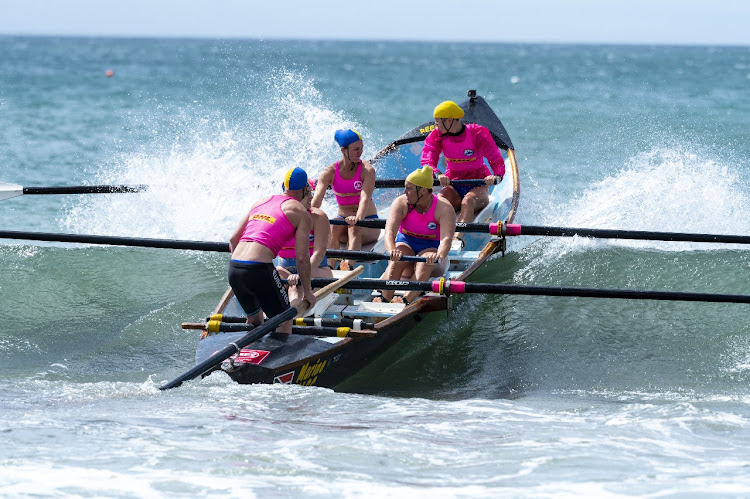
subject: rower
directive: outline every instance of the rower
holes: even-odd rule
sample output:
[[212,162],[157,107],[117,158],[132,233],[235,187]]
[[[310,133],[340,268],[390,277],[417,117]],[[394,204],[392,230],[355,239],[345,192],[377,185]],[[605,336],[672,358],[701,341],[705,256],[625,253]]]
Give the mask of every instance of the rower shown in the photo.
[[[333,278],[333,274],[328,264],[326,252],[330,234],[330,224],[327,214],[320,209],[311,207],[312,196],[306,196],[301,201],[302,205],[306,208],[311,215],[312,221],[312,229],[309,235],[309,251],[311,267],[311,277],[316,278]],[[289,286],[287,290],[291,301],[302,298],[298,295],[301,289],[296,260],[295,238],[290,238],[282,247],[279,252],[276,268],[282,279],[286,279]]]
[[[302,203],[304,199],[312,196],[312,190],[308,182],[306,172],[300,168],[292,168],[286,172],[283,183],[284,193],[264,198],[254,204],[232,235],[230,241],[231,259],[228,274],[229,283],[246,314],[248,324],[259,325],[264,322],[264,313],[269,318],[281,313],[290,307],[289,297],[272,262],[286,241],[293,238],[297,257],[296,264],[303,290],[303,299],[314,305],[316,300],[310,284],[309,234],[312,228],[311,215]],[[289,320],[278,327],[277,333],[291,334],[293,321]]]
[[[363,244],[375,243],[380,234],[380,229],[364,228],[355,225],[357,221],[373,218],[378,218],[377,209],[373,200],[373,192],[375,184],[375,171],[370,162],[361,160],[363,149],[363,141],[361,135],[356,131],[349,128],[335,131],[334,139],[340,148],[342,159],[328,166],[320,175],[317,182],[315,195],[312,202],[313,207],[320,208],[327,189],[332,186],[338,207],[338,218],[345,220],[348,225],[337,225],[332,228],[329,244],[330,249],[339,249],[343,241],[349,250],[360,250]],[[353,263],[344,259],[341,263],[340,270],[351,270]]]
[[[446,199],[433,194],[433,169],[428,165],[409,174],[405,181],[404,193],[395,200],[389,212],[385,228],[385,245],[390,255],[390,260],[382,279],[397,280],[413,275],[416,280],[423,281],[432,276],[444,275],[449,263],[448,255],[455,230],[456,216],[454,209]],[[393,303],[409,303],[419,296],[419,291],[410,291],[402,297],[394,295],[393,291],[384,290],[380,300],[376,297],[373,301],[389,300]],[[415,255],[426,257],[426,261],[417,263],[401,261],[401,257]]]
[[[503,158],[489,131],[486,127],[474,123],[464,124],[461,121],[465,113],[454,101],[444,101],[435,108],[433,113],[436,128],[426,137],[421,157],[421,164],[431,166],[436,173],[442,189],[439,195],[447,199],[459,214],[457,222],[473,222],[474,214],[489,204],[489,186],[502,180],[505,173],[505,166]],[[449,181],[457,179],[484,179],[485,185],[469,186],[451,186]],[[437,167],[441,152],[445,156],[447,168],[444,174]],[[456,234],[455,238],[460,240],[463,247],[462,234]],[[491,172],[484,162],[485,157],[492,168]]]

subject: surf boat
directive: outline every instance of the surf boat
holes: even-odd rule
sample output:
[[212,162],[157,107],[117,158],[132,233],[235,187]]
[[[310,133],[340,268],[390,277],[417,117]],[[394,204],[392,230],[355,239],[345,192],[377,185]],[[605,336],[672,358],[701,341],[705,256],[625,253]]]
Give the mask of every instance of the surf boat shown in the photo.
[[[371,289],[343,289],[322,299],[302,317],[295,319],[293,333],[283,340],[274,335],[267,335],[246,346],[211,371],[223,370],[235,381],[242,384],[265,383],[287,383],[334,388],[360,370],[416,327],[425,315],[448,309],[451,297],[429,291],[408,305],[400,303],[374,303]],[[505,127],[483,98],[470,89],[467,101],[458,104],[465,112],[464,123],[477,123],[489,129],[506,162],[506,173],[502,182],[490,187],[490,204],[476,215],[474,223],[511,223],[516,213],[520,194],[518,169],[514,149]],[[229,287],[205,323],[196,352],[196,365],[246,335],[245,314]],[[372,161],[378,174],[400,178],[419,167],[424,140],[435,127],[432,119],[412,129],[381,150]],[[453,244],[449,256],[450,262],[445,278],[464,282],[491,256],[506,249],[504,236],[466,232],[464,236],[464,246]],[[362,278],[379,278],[386,268],[387,260],[363,262]],[[388,207],[401,190],[376,190],[375,199],[378,206]],[[382,230],[380,239],[372,245],[371,251],[385,253]],[[387,207],[379,212],[380,219],[387,218]],[[346,272],[334,271],[334,277],[340,277]]]

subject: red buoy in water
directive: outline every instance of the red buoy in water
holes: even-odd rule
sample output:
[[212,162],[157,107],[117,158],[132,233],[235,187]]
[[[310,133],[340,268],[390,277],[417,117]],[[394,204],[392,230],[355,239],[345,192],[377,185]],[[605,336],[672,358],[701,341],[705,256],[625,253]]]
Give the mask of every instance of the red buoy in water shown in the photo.
[[114,71],[111,69],[107,69],[105,73],[106,77],[110,77],[114,76]]

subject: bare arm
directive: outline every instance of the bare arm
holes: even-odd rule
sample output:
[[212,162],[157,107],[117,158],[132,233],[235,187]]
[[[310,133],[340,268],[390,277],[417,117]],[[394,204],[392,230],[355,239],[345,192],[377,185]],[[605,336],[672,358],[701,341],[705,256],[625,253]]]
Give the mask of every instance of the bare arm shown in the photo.
[[304,297],[312,306],[315,302],[311,286],[311,267],[309,253],[309,234],[312,229],[312,221],[310,215],[299,202],[288,202],[284,205],[293,205],[288,207],[294,216],[292,216],[284,210],[288,217],[295,227],[295,250],[297,269],[299,275],[300,283],[303,287],[304,293]]
[[334,171],[334,165],[331,165],[323,170],[317,181],[314,196],[312,202],[312,207],[316,208],[320,208],[327,190],[332,183]]
[[385,227],[385,235],[384,242],[387,251],[392,255],[395,250],[395,239],[401,222],[406,215],[407,211],[407,203],[405,195],[400,195],[394,202],[389,212]]
[[367,209],[372,199],[375,183],[376,172],[369,162],[363,162],[362,175],[362,180],[363,184],[356,216],[357,220],[364,220],[367,215]]
[[317,268],[324,259],[330,235],[330,224],[326,214],[321,209],[313,208],[311,213],[313,222],[314,244],[313,253],[311,257],[311,268]]
[[437,220],[440,225],[440,243],[437,251],[438,256],[441,260],[447,258],[450,250],[452,241],[456,227],[456,214],[449,202],[443,198],[439,197],[439,204],[436,210],[436,216]]

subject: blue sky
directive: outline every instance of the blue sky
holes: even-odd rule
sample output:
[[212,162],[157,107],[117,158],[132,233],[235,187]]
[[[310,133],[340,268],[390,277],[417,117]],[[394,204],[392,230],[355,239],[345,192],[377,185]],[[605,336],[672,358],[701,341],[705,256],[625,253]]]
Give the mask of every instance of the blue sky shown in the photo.
[[392,40],[525,42],[750,45],[750,1],[744,0],[520,0],[511,1],[501,0],[368,0],[363,2],[320,0],[287,0],[283,1],[221,0],[202,1],[186,0],[0,0],[0,34],[28,34],[230,38],[364,40]]

